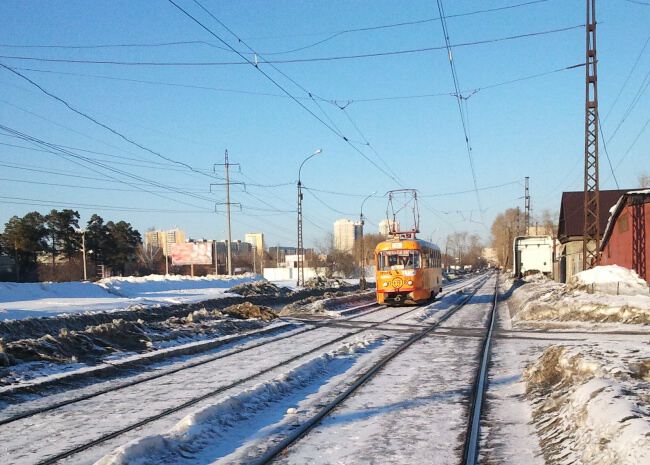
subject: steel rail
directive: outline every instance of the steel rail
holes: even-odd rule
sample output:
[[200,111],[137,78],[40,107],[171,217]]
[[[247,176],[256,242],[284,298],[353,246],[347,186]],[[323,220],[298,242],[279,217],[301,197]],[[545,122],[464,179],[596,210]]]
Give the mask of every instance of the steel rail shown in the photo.
[[438,320],[422,331],[411,336],[393,351],[383,357],[376,363],[357,378],[355,382],[338,395],[329,403],[311,418],[291,431],[291,434],[267,450],[259,457],[249,463],[252,465],[266,465],[270,463],[280,454],[303,437],[312,429],[324,418],[340,405],[358,389],[385,367],[389,362],[409,348],[412,345],[425,337],[432,332],[453,315],[468,302],[485,282],[484,280],[461,302],[457,304],[449,310]]
[[358,330],[349,332],[332,340],[330,340],[306,352],[301,353],[279,363],[226,385],[217,388],[200,396],[194,398],[184,402],[176,406],[168,408],[157,414],[131,424],[120,429],[103,435],[98,438],[47,458],[41,461],[37,462],[37,465],[49,465],[77,454],[123,434],[170,415],[242,384],[309,355],[321,351],[326,347],[366,331],[374,329],[374,326],[378,326],[390,321],[398,318],[408,313],[421,309],[422,305],[415,307],[410,307],[405,311],[393,316],[386,320],[378,322],[373,326],[366,327]]
[[[26,411],[0,420],[0,427],[32,416],[50,411],[79,402],[93,398],[146,382],[209,363],[269,344],[296,336],[314,330],[325,327],[335,327],[335,320],[332,321],[314,325],[291,333],[265,339],[256,343],[235,348],[198,361],[190,362],[179,367],[154,373],[154,374],[123,383],[116,386],[112,386],[45,406]],[[383,307],[376,303],[372,303],[355,308],[376,306],[378,310],[371,310],[358,315],[354,315],[343,320],[348,321],[382,309]],[[265,333],[260,332],[243,335],[242,339],[248,337]],[[241,341],[241,338],[223,343],[227,344]],[[273,328],[267,330],[271,332]],[[57,381],[66,381],[64,379]]]
[[[324,327],[338,327],[343,322],[349,322],[387,307],[374,302],[369,303],[343,310],[341,314],[353,313],[366,308],[378,307],[374,309],[340,319],[321,322],[313,321],[295,320],[304,323],[308,323],[312,326],[291,333],[287,335],[266,339],[260,342],[233,349],[202,360],[188,363],[177,368],[163,371],[118,385],[105,388],[86,394],[20,413],[0,420],[0,427],[32,416],[50,411],[112,392],[153,380],[202,365],[265,345]],[[224,342],[222,345],[238,342],[245,338],[280,329],[272,328],[261,332],[244,334],[239,338]],[[479,280],[475,279],[463,285],[446,292],[447,293],[470,286]],[[115,365],[115,370],[136,368],[132,366],[125,368]],[[59,383],[67,379],[63,378],[55,381]],[[188,354],[177,354],[169,357],[180,356]],[[215,346],[206,349],[211,350],[220,346]]]
[[498,282],[499,275],[497,271],[495,285],[494,298],[486,333],[481,346],[480,363],[473,385],[470,406],[470,413],[465,443],[464,445],[463,462],[464,465],[476,465],[479,448],[479,437],[481,416],[487,381],[491,351],[491,346],[493,330],[499,301]]

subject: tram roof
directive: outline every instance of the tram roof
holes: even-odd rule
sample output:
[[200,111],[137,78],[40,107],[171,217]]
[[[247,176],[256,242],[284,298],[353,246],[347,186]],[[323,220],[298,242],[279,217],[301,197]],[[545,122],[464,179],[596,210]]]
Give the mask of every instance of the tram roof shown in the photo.
[[405,249],[409,250],[411,249],[415,250],[423,248],[427,248],[436,250],[440,251],[440,248],[435,244],[424,240],[418,239],[411,239],[390,238],[381,242],[376,246],[376,251]]

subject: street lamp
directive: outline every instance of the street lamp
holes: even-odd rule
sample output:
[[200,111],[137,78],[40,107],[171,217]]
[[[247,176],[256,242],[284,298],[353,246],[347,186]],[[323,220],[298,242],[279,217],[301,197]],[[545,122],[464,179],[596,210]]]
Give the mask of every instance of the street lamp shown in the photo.
[[370,194],[364,198],[361,204],[360,213],[361,236],[361,240],[360,255],[361,253],[360,262],[361,274],[359,284],[361,290],[366,290],[366,283],[365,272],[366,262],[364,242],[364,230],[363,230],[365,222],[363,212],[363,207],[366,201],[377,193],[375,190],[374,192]]
[[298,201],[297,216],[297,265],[298,269],[297,286],[304,285],[304,268],[303,247],[302,216],[302,197],[301,170],[304,164],[310,159],[318,154],[322,153],[322,149],[317,149],[302,162],[299,168],[297,186]]
[[82,248],[83,270],[83,277],[84,281],[87,281],[87,271],[86,256],[86,252],[85,239],[86,229],[80,229],[75,231],[79,234],[81,234],[82,240]]

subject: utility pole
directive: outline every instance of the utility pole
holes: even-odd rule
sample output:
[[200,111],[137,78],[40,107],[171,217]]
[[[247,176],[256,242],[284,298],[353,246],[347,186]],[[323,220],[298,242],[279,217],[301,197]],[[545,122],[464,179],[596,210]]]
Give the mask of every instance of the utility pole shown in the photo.
[[297,251],[297,285],[300,286],[305,284],[304,275],[304,256],[303,233],[303,225],[302,202],[303,199],[301,177],[301,170],[304,164],[310,159],[318,154],[322,153],[322,149],[317,149],[310,155],[303,160],[299,167],[298,175],[297,188]]
[[83,275],[84,281],[87,281],[87,273],[86,254],[85,235],[86,231],[82,230],[81,232],[82,236],[82,248],[83,268]]
[[529,178],[527,175],[525,178],[525,220],[524,222],[525,226],[525,230],[524,235],[529,235],[530,219],[530,205],[529,182]]
[[598,140],[598,109],[597,76],[596,27],[595,0],[586,0],[586,55],[585,124],[584,180],[584,212],[583,235],[583,270],[589,269],[597,265],[599,256],[600,236],[600,208],[599,179]]
[[[230,184],[244,184],[240,182],[230,182],[229,170],[230,166],[240,166],[239,163],[229,163],[229,157],[228,150],[225,150],[224,157],[224,164],[215,164],[214,169],[216,172],[216,166],[224,166],[225,170],[225,183],[215,183],[210,185],[226,185],[226,203],[225,201],[227,218],[228,237],[227,250],[227,274],[232,276],[232,242],[231,219],[231,205],[239,205],[241,210],[241,204],[237,203],[230,203]],[[223,202],[217,204],[224,204]]]

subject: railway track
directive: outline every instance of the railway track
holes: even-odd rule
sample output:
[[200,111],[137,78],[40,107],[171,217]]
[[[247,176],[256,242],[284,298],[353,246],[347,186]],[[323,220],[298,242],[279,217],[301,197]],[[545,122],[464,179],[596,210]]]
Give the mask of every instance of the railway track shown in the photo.
[[[293,429],[287,437],[272,446],[256,459],[250,462],[251,465],[266,465],[272,463],[280,455],[290,454],[289,449],[306,435],[325,418],[340,406],[362,386],[379,373],[390,362],[416,343],[432,333],[443,323],[469,302],[474,293],[472,293],[435,322],[412,335],[395,349],[383,357],[364,372],[346,389],[305,422]],[[478,451],[478,439],[483,398],[486,385],[490,351],[490,346],[495,318],[498,299],[498,274],[497,276],[492,306],[479,357],[480,361],[471,392],[470,411],[464,448],[463,465],[475,465]]]
[[[311,326],[279,336],[266,338],[255,343],[243,345],[197,361],[186,363],[178,367],[167,370],[162,370],[149,375],[126,382],[67,399],[44,406],[28,410],[0,419],[0,426],[6,425],[22,419],[70,405],[106,394],[164,377],[176,373],[216,361],[221,359],[302,334],[326,327],[345,327],[345,323],[349,323],[386,307],[373,302],[342,310],[341,315],[351,315],[335,320],[296,320],[297,322],[310,324]],[[478,280],[472,280],[459,286],[453,286],[450,292],[473,284]],[[360,327],[374,324],[374,322],[360,321]],[[126,375],[130,374],[125,370]]]
[[[306,352],[302,352],[296,355],[248,376],[243,377],[224,385],[219,386],[210,391],[173,406],[100,436],[92,440],[47,457],[38,463],[43,464],[55,463],[80,453],[133,430],[197,404],[202,401],[215,396],[298,360],[322,351],[328,347],[367,331],[378,328],[409,313],[416,312],[424,307],[420,306],[401,310],[396,313],[392,310],[389,317],[375,322],[369,322],[358,328],[350,327],[343,335],[330,339]],[[149,381],[151,377],[93,393],[41,408],[4,420],[3,424],[7,426],[18,421],[61,408],[69,406],[87,399]],[[331,320],[307,329],[301,333],[331,326],[341,321],[351,321],[381,310],[384,306],[367,306],[366,311],[343,320]],[[205,361],[201,361],[204,365],[234,354],[230,352]],[[253,346],[258,347],[285,339],[281,337],[258,343]],[[478,284],[481,279],[463,283],[459,288],[463,288]],[[186,366],[173,370],[175,372],[192,368],[196,365]],[[249,346],[237,349],[238,354],[254,347]],[[156,374],[155,378],[167,376],[170,372]]]

